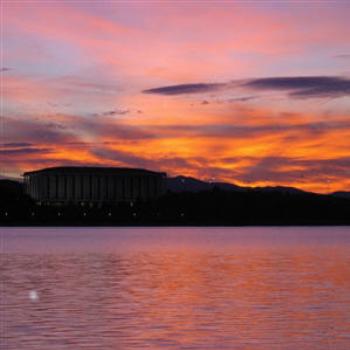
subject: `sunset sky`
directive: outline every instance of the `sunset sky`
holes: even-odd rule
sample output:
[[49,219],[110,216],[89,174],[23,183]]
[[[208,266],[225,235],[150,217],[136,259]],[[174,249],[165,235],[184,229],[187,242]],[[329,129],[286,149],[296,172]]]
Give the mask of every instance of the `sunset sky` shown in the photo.
[[125,166],[165,171],[170,175],[185,175],[207,180],[223,181],[250,186],[283,185],[319,192],[350,190],[350,1],[345,1],[142,1],[62,1],[1,0],[1,176],[18,177],[25,171],[51,166],[68,165]]

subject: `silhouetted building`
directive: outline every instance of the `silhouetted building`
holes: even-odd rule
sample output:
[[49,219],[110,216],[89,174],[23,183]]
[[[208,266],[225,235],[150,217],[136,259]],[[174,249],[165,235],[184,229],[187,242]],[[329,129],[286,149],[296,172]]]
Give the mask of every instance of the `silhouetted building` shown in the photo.
[[70,204],[79,204],[83,203],[92,204],[100,204],[123,202],[143,201],[157,198],[164,193],[166,184],[165,185],[166,173],[155,172],[142,169],[107,167],[53,167],[24,173],[24,180],[26,193],[30,195],[33,199],[42,204],[55,204],[59,203]]

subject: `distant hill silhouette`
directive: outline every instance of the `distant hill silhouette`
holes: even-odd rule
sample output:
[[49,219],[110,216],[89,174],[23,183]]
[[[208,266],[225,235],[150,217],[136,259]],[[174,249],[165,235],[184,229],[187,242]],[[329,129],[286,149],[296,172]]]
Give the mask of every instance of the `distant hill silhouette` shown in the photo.
[[247,189],[233,184],[218,182],[207,182],[190,177],[180,176],[175,177],[171,177],[167,178],[167,189],[172,192],[178,193],[179,192],[195,192],[210,191],[216,188],[221,190],[232,191],[244,191]]
[[224,190],[225,191],[242,192],[253,191],[267,193],[271,192],[290,193],[290,194],[305,193],[305,191],[292,187],[278,186],[256,187],[247,187],[239,186],[234,184],[222,182],[208,182],[196,179],[196,178],[181,176],[171,177],[167,178],[167,188],[169,191],[177,193],[182,192],[195,192],[210,191],[214,189]]
[[340,191],[339,192],[335,192],[331,194],[332,196],[340,198],[345,198],[350,199],[350,192]]
[[21,199],[23,195],[23,184],[17,181],[6,179],[1,179],[0,182],[0,191],[1,195],[0,197],[0,201],[13,201]]

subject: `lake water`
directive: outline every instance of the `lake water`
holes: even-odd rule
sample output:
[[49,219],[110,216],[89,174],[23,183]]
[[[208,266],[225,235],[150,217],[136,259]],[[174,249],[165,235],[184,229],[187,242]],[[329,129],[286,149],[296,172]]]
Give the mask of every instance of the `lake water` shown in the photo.
[[314,350],[327,349],[350,350],[350,227],[287,227],[260,228],[1,228],[1,263],[0,348],[5,350],[118,349],[256,349],[260,350],[289,349]]

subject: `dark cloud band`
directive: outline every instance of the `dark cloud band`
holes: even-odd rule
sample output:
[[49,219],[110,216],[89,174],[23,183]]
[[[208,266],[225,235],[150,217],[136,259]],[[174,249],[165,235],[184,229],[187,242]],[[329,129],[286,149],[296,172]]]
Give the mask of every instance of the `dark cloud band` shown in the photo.
[[189,94],[198,93],[204,93],[218,90],[222,88],[225,88],[227,84],[221,83],[196,83],[194,84],[184,84],[168,86],[151,89],[145,90],[142,92],[148,94],[173,95]]
[[312,77],[275,77],[255,79],[249,81],[244,85],[255,90],[280,90],[288,91],[292,97],[332,97],[350,95],[350,79],[339,77],[316,76]]
[[50,148],[46,148],[26,147],[22,147],[20,148],[8,149],[0,150],[0,155],[5,156],[16,156],[20,155],[23,156],[31,154],[41,154],[41,155],[50,153],[54,152],[54,150]]
[[298,98],[333,97],[338,97],[350,95],[350,79],[345,77],[327,76],[300,76],[298,77],[271,77],[246,80],[245,82],[240,81],[224,83],[207,83],[185,84],[176,85],[161,87],[145,90],[142,92],[148,94],[171,95],[177,95],[205,93],[221,90],[246,90],[261,91],[265,90],[287,92],[290,97]]

